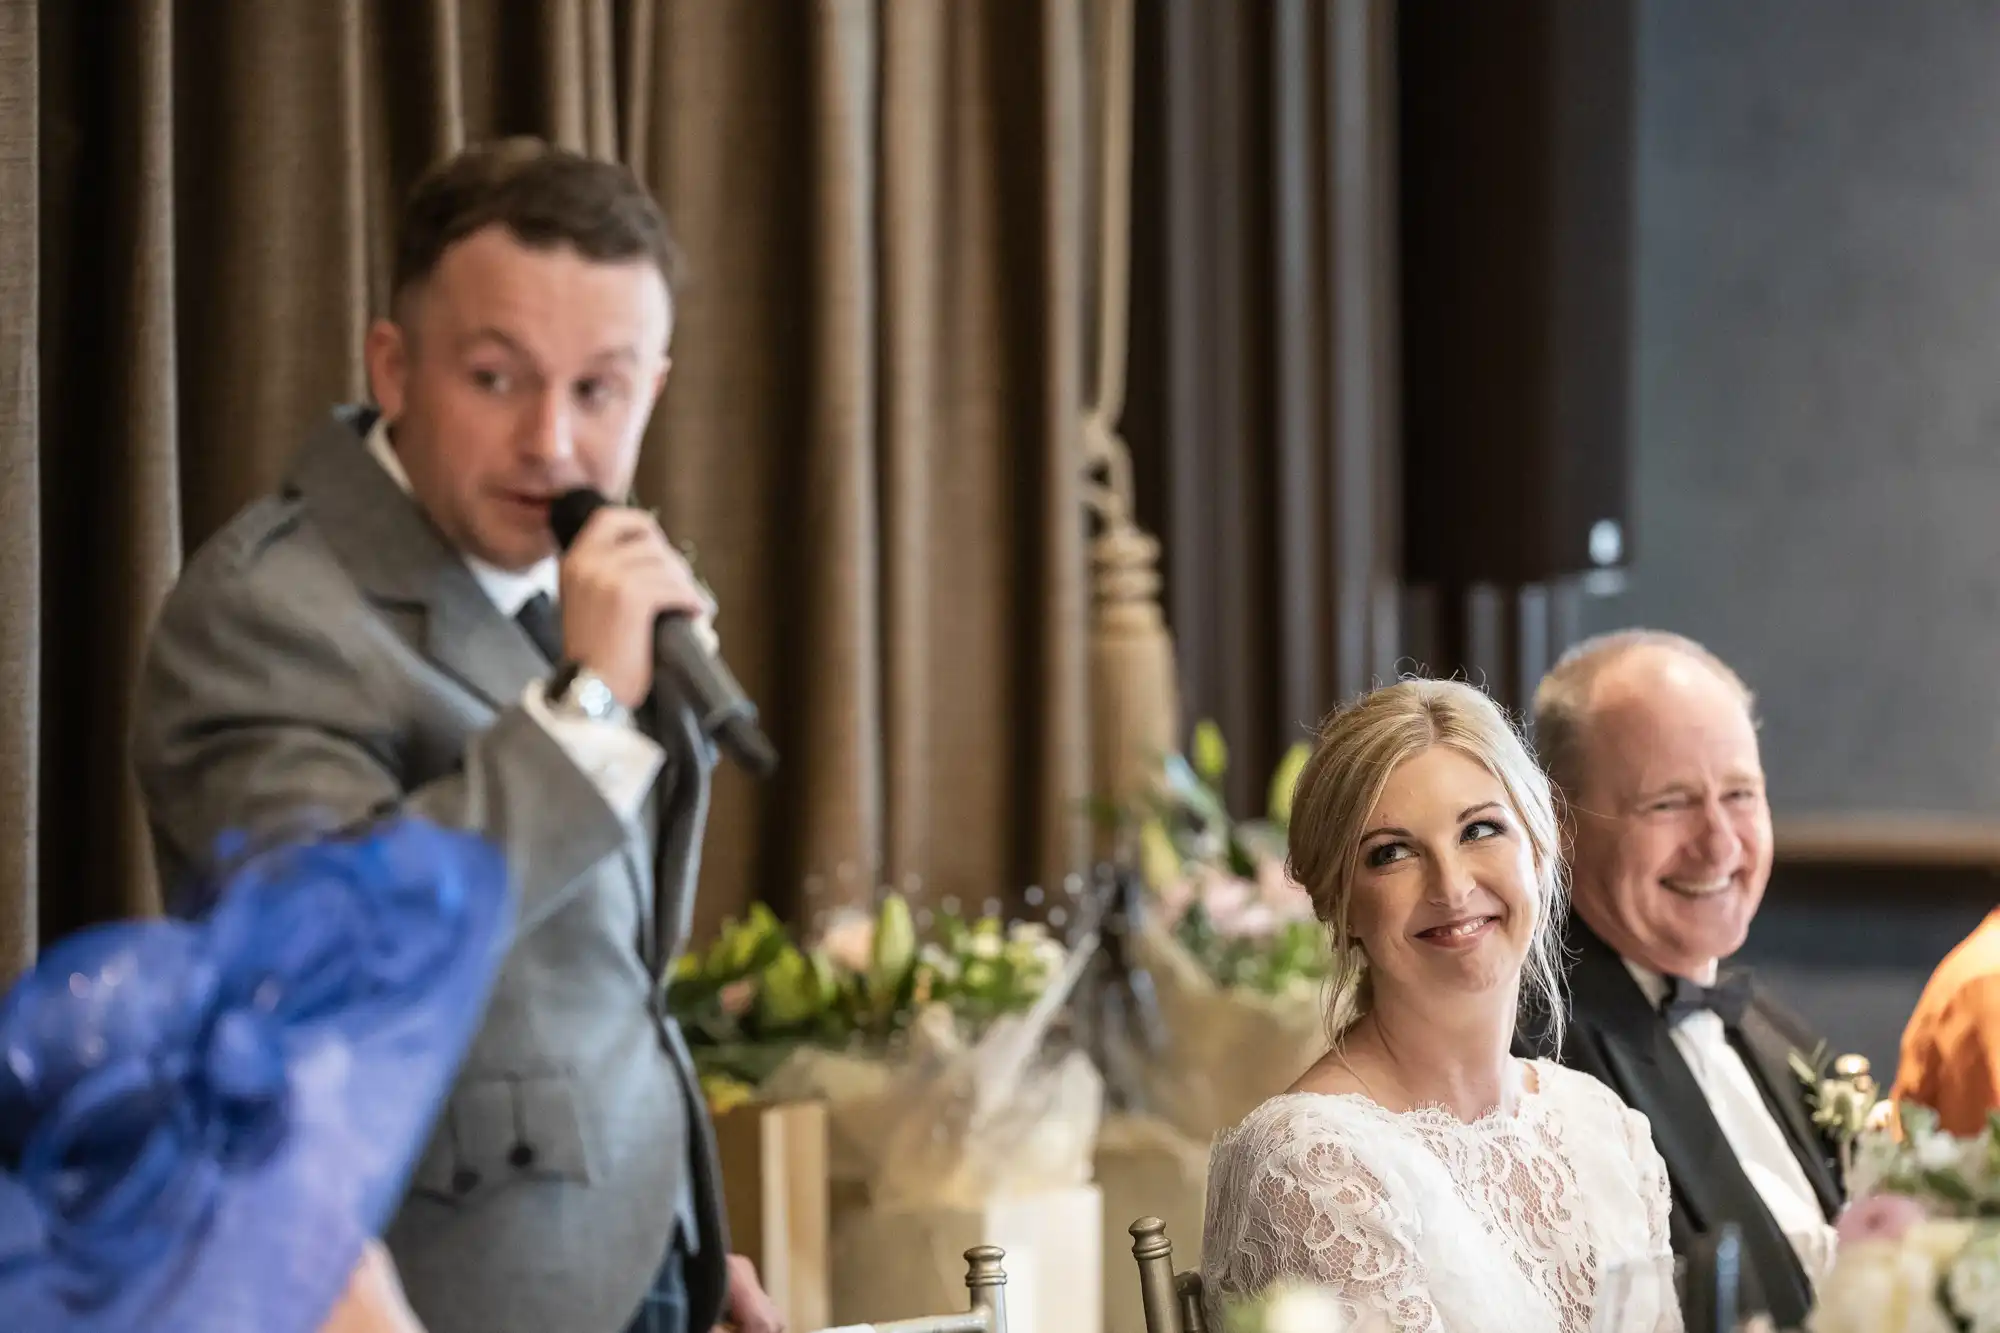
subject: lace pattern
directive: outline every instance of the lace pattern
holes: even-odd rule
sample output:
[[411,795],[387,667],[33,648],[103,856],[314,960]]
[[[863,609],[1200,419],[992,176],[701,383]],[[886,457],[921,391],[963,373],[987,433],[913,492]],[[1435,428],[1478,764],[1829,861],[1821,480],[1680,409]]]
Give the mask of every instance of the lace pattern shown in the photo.
[[[1538,1062],[1539,1087],[1511,1118],[1494,1114],[1469,1124],[1438,1108],[1394,1113],[1361,1096],[1289,1094],[1267,1102],[1215,1143],[1203,1247],[1205,1283],[1215,1301],[1254,1294],[1280,1280],[1303,1281],[1333,1289],[1354,1319],[1372,1317],[1400,1333],[1468,1333],[1533,1328],[1590,1333],[1601,1277],[1614,1267],[1668,1256],[1669,1186],[1646,1121],[1586,1076]],[[1679,1329],[1678,1311],[1659,1310],[1636,1329]]]

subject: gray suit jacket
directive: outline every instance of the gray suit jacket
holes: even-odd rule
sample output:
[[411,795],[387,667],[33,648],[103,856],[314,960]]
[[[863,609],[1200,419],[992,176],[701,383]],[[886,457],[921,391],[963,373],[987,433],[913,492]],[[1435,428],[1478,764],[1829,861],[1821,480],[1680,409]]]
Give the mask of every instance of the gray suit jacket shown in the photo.
[[688,1273],[691,1329],[708,1329],[722,1309],[727,1248],[711,1129],[681,1034],[659,1010],[660,982],[688,931],[713,755],[684,709],[662,705],[649,724],[668,752],[647,829],[627,826],[519,701],[527,685],[551,670],[520,628],[494,608],[467,567],[363,446],[371,414],[345,408],[309,438],[282,493],[250,505],[198,551],[169,597],[153,637],[136,708],[135,761],[169,894],[214,871],[220,838],[241,833],[256,839],[354,823],[397,808],[489,835],[507,855],[521,907],[517,938],[449,1103],[385,1240],[429,1333],[621,1333],[661,1267],[690,1187],[700,1236]]

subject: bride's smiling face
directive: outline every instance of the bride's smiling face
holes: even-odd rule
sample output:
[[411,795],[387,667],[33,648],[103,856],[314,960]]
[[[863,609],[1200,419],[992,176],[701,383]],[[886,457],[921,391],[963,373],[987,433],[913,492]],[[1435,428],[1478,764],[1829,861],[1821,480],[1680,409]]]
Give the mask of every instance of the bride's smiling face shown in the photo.
[[1420,1002],[1441,992],[1493,992],[1496,999],[1511,1002],[1536,928],[1539,909],[1534,853],[1500,781],[1479,763],[1454,748],[1436,745],[1398,764],[1363,827],[1352,875],[1348,928],[1367,956],[1378,1009],[1390,997]]

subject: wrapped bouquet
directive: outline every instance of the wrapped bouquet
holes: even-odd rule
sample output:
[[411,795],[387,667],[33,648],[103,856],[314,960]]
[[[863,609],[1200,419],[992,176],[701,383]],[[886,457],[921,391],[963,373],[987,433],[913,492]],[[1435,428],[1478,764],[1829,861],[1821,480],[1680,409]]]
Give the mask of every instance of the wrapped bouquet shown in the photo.
[[908,898],[888,893],[874,912],[836,915],[812,944],[802,947],[761,904],[723,930],[710,950],[682,959],[669,991],[669,1006],[682,1021],[712,1105],[720,1109],[748,1099],[824,1101],[829,1123],[829,1170],[836,1192],[878,1203],[938,1206],[1088,1182],[1102,1087],[1086,1057],[1050,1053],[1049,1035],[1078,969],[1078,959],[1041,924],[939,913],[922,938]]
[[1227,747],[1215,723],[1204,720],[1195,727],[1190,756],[1170,755],[1164,760],[1160,785],[1137,827],[1142,869],[1158,895],[1163,919],[1176,941],[1219,986],[1281,997],[1315,991],[1325,975],[1325,948],[1308,896],[1286,873],[1285,862],[1292,793],[1310,750],[1301,743],[1288,753],[1270,781],[1266,817],[1242,822],[1231,817],[1219,789],[1228,765]]
[[1293,790],[1309,752],[1304,744],[1292,747],[1270,781],[1266,815],[1257,821],[1232,818],[1218,789],[1229,765],[1226,744],[1213,722],[1203,721],[1195,729],[1189,755],[1167,756],[1158,790],[1137,819],[1135,843],[1157,910],[1136,938],[1139,958],[1153,978],[1170,1046],[1149,1074],[1148,1102],[1155,1113],[1202,1145],[1290,1082],[1325,1050],[1323,992],[1330,961],[1326,940],[1308,895],[1286,872],[1285,853]]
[[1889,1124],[1878,1117],[1852,1139],[1851,1203],[1840,1218],[1838,1255],[1818,1290],[1818,1302],[1807,1327],[1817,1333],[2000,1333],[2000,1114],[1992,1118],[1976,1137],[1957,1137],[1943,1132],[1930,1109],[1903,1103]]
[[[1133,1009],[1155,1015],[1127,1043],[1100,1043],[1120,1058],[1105,1067],[1116,1070],[1119,1114],[1106,1118],[1097,1148],[1097,1174],[1105,1200],[1107,1253],[1122,1247],[1126,1218],[1150,1214],[1165,1220],[1169,1234],[1192,1239],[1202,1235],[1209,1143],[1299,1076],[1325,1049],[1324,993],[1331,957],[1308,895],[1285,872],[1286,843],[1294,789],[1309,752],[1302,744],[1287,754],[1269,783],[1267,809],[1259,820],[1236,820],[1219,791],[1230,760],[1219,728],[1206,720],[1195,728],[1188,753],[1164,756],[1153,790],[1136,807],[1107,812],[1116,819],[1127,864],[1135,864],[1146,886],[1120,890],[1121,951],[1107,970],[1126,970]],[[1143,1309],[1130,1283],[1107,1286],[1107,1333],[1144,1333]],[[1182,1258],[1198,1264],[1198,1247],[1191,1246]]]

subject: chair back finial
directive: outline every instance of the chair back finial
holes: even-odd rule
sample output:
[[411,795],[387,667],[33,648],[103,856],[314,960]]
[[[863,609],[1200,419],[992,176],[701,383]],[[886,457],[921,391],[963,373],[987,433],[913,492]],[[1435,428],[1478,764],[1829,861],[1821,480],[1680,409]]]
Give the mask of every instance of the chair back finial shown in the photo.
[[973,1312],[985,1312],[988,1316],[988,1333],[1008,1333],[1004,1290],[1007,1280],[1003,1265],[1005,1253],[1000,1246],[982,1245],[969,1248],[964,1254],[967,1265],[966,1283]]
[[1132,1250],[1139,1272],[1144,1319],[1148,1333],[1185,1333],[1182,1303],[1177,1292],[1172,1260],[1172,1246],[1165,1233],[1165,1222],[1158,1217],[1148,1216],[1133,1223],[1128,1229],[1134,1238]]

